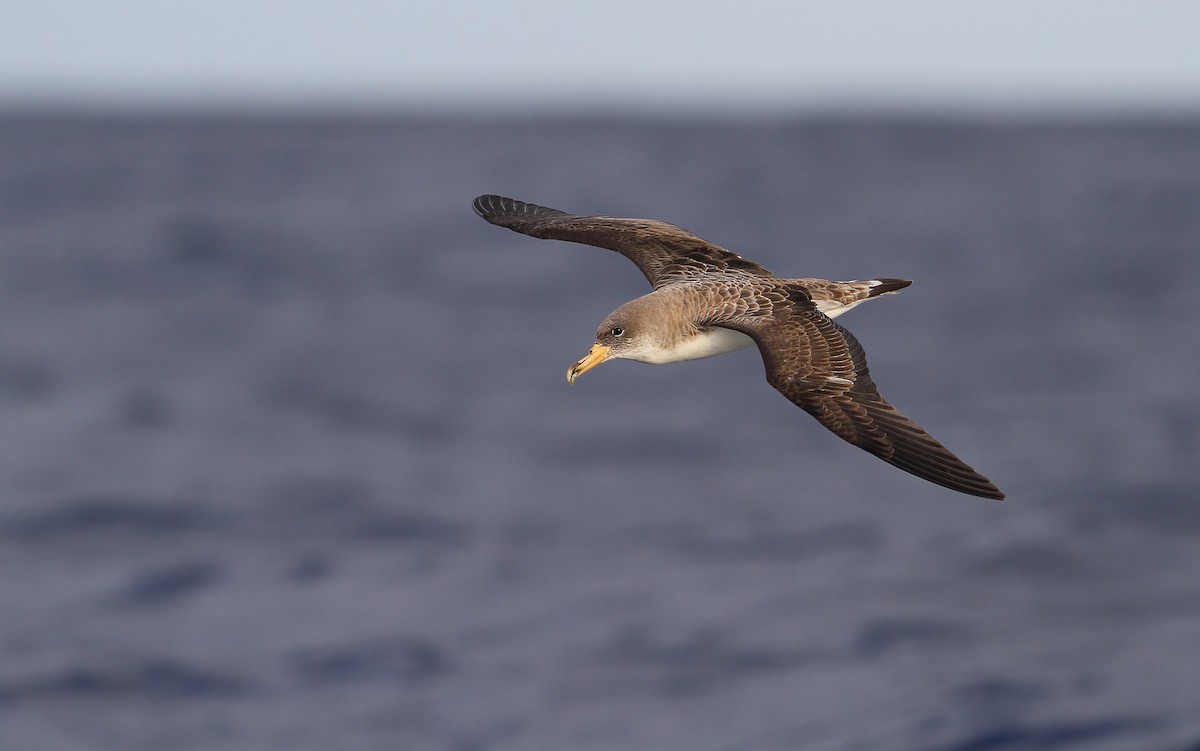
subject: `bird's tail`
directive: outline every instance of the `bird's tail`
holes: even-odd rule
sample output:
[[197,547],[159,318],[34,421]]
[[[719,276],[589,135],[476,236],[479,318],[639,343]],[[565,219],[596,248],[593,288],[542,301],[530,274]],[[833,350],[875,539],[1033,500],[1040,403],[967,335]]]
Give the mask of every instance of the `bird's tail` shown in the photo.
[[911,280],[892,278],[885,278],[881,279],[869,280],[863,282],[868,285],[867,294],[868,299],[883,295],[896,292],[912,284]]
[[794,281],[808,293],[819,310],[832,318],[837,317],[869,299],[896,292],[910,285],[910,280],[890,278],[847,281],[830,281],[819,279],[800,279]]

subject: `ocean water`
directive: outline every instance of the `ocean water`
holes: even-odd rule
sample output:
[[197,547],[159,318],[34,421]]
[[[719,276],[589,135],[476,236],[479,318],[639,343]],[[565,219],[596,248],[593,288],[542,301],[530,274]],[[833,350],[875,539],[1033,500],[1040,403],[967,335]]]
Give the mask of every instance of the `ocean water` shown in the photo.
[[[1200,749],[1200,305],[1200,122],[1024,123],[816,119],[754,124],[608,119],[137,118],[7,115],[0,132],[0,749],[43,749],[755,750],[1026,751]],[[469,200],[492,191],[576,212],[665,218],[789,276],[914,278],[913,286],[840,318],[863,342],[882,393],[1009,494],[1003,504],[965,497],[921,481],[839,441],[767,386],[754,350],[673,366],[607,363],[568,388],[564,370],[586,352],[604,315],[647,289],[637,269],[610,251],[526,238],[479,221]]]

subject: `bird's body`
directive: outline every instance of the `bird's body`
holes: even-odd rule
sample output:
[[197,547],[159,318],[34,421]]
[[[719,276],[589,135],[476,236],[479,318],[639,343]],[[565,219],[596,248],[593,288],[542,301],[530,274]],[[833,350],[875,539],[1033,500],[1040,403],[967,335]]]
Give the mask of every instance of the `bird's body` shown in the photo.
[[862,347],[853,336],[832,319],[867,300],[902,289],[912,283],[898,278],[843,282],[814,279],[783,279],[754,263],[673,225],[653,220],[574,215],[504,197],[487,195],[474,199],[474,210],[487,221],[534,237],[572,241],[615,250],[636,263],[655,290],[618,308],[600,325],[592,351],[567,372],[570,381],[608,359],[627,359],[654,364],[705,358],[758,345],[770,384],[841,438],[916,476],[964,493],[1000,499],[1004,494],[882,398],[871,380]]
[[[698,280],[669,284],[628,304],[639,308],[637,314],[645,318],[684,325],[664,326],[656,333],[655,346],[625,354],[623,358],[651,364],[661,364],[706,358],[756,346],[752,337],[733,329],[699,323],[712,315],[711,302],[736,283],[732,278],[716,281]],[[892,279],[842,282],[814,279],[783,280],[807,291],[819,311],[832,319],[846,312],[868,299],[895,292],[911,283],[907,280]],[[680,309],[690,314],[684,317],[672,314]],[[747,280],[750,286],[762,281]]]

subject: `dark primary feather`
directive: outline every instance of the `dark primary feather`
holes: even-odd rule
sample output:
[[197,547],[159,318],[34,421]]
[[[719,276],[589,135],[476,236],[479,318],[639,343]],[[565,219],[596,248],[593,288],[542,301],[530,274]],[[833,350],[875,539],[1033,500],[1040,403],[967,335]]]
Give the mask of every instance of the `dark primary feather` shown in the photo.
[[473,206],[476,213],[490,223],[538,238],[570,241],[613,250],[628,258],[639,268],[654,287],[658,288],[671,282],[708,273],[740,272],[754,276],[773,278],[772,274],[759,265],[676,226],[656,220],[618,218],[603,216],[579,216],[497,195],[483,195],[474,199]]
[[957,491],[986,498],[1003,499],[1005,495],[984,476],[976,472],[909,418],[890,405],[879,393],[870,376],[863,348],[851,333],[816,309],[802,289],[785,295],[773,289],[729,317],[710,322],[748,334],[756,341],[765,362],[768,382],[839,437],[916,476]]

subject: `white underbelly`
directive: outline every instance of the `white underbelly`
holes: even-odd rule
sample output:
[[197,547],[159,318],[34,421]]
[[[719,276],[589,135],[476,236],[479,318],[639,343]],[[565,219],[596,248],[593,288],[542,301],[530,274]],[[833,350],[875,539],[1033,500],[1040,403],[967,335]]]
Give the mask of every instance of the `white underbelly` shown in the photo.
[[748,336],[736,331],[719,327],[709,327],[679,343],[676,347],[669,349],[657,350],[643,361],[653,364],[659,364],[706,358],[755,346],[754,340]]

